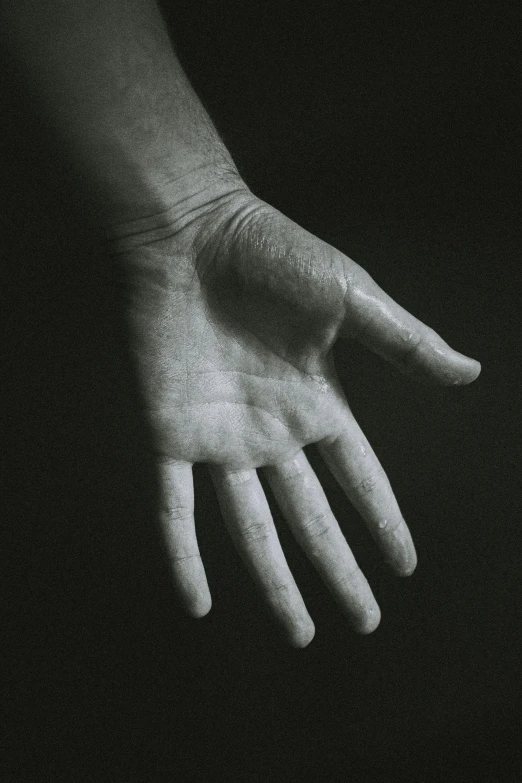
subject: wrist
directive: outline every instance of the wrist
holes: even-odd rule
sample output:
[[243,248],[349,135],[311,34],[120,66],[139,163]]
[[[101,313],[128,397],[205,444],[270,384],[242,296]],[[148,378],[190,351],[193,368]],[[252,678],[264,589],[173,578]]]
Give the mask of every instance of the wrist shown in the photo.
[[195,163],[194,167],[164,183],[151,195],[145,191],[140,207],[134,209],[126,215],[122,210],[117,218],[106,214],[101,222],[101,227],[110,252],[116,254],[171,236],[199,217],[229,195],[250,191],[231,161],[217,164]]

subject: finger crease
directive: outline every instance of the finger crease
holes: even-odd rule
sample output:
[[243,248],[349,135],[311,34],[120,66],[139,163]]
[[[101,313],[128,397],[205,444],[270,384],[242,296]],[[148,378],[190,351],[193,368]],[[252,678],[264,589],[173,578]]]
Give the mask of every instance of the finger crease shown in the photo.
[[187,522],[192,521],[193,517],[193,513],[184,508],[165,508],[164,511],[165,515],[169,521],[178,522]]
[[258,524],[253,524],[246,527],[242,527],[240,530],[241,537],[249,541],[253,541],[264,540],[270,537],[271,529],[266,523],[256,523]]
[[321,537],[329,533],[331,529],[331,522],[325,514],[320,514],[303,523],[302,525],[304,533],[308,539]]
[[280,584],[273,584],[269,586],[268,591],[270,593],[279,593],[287,591],[288,593],[293,586],[293,582],[287,582]]
[[354,492],[365,495],[371,493],[379,483],[379,479],[385,471],[381,471],[380,473],[372,476],[368,476],[356,485],[353,487]]
[[182,562],[190,560],[197,559],[201,560],[201,558],[200,554],[191,554],[189,555],[173,555],[171,556],[171,560],[176,563]]
[[357,564],[350,570],[336,577],[332,581],[332,586],[337,587],[345,585],[349,586],[353,579],[356,575],[363,574],[360,568]]

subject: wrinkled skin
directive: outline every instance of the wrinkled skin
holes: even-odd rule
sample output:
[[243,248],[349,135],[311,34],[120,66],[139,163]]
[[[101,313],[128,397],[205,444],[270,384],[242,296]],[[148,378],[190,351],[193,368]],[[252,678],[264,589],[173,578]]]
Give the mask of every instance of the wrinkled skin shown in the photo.
[[211,600],[196,540],[191,466],[196,462],[209,464],[225,522],[251,574],[291,644],[304,647],[314,636],[314,626],[286,563],[256,470],[262,468],[292,531],[356,630],[365,634],[378,627],[380,610],[330,509],[326,497],[302,449],[313,442],[362,517],[392,568],[400,575],[412,574],[416,564],[415,548],[384,471],[350,411],[333,366],[331,348],[338,337],[357,339],[408,373],[442,384],[465,384],[475,379],[481,369],[477,362],[453,351],[443,340],[390,299],[356,263],[307,232],[241,186],[207,200],[185,215],[181,209],[161,236],[144,233],[119,246],[120,256],[131,275],[129,314],[135,354],[155,435],[164,496],[162,520],[171,555],[175,580],[186,610],[196,617],[209,612]]

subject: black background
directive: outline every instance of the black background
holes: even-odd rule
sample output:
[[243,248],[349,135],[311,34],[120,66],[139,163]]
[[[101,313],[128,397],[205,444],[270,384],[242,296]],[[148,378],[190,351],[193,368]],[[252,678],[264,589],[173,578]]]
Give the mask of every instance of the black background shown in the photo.
[[355,413],[387,470],[419,550],[419,570],[407,581],[390,576],[354,513],[312,450],[309,455],[381,605],[383,622],[374,636],[355,637],[275,515],[289,559],[318,630],[307,650],[290,650],[279,639],[224,532],[209,476],[202,465],[195,468],[197,524],[215,607],[201,622],[184,617],[176,602],[157,525],[158,490],[148,428],[127,346],[118,277],[93,237],[75,184],[43,118],[34,113],[10,62],[3,65],[1,231],[3,320],[6,338],[2,364],[2,458],[5,476],[1,536],[4,772],[1,781],[230,781],[246,783],[426,781],[515,783],[522,780],[519,747],[520,634],[519,389],[520,331],[517,160],[519,13],[517,4],[365,1],[334,4],[200,2],[163,4],[180,57],[252,191],[362,264],[389,293],[458,349],[482,361],[482,375],[472,386],[458,390],[417,387],[359,347],[336,346],[337,364]]

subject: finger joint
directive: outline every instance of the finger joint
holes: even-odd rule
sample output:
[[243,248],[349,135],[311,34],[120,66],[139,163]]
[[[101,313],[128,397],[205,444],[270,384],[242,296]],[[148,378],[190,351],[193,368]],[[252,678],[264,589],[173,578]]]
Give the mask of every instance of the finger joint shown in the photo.
[[163,510],[164,514],[166,518],[169,522],[179,522],[183,523],[191,521],[193,517],[193,513],[191,509],[185,506],[165,506]]
[[306,520],[302,524],[302,530],[307,539],[316,539],[326,535],[332,530],[332,515],[327,512],[320,512],[320,513]]
[[268,522],[262,521],[260,522],[249,523],[241,526],[240,531],[241,538],[246,542],[253,542],[267,540],[272,534],[272,525]]
[[378,486],[382,476],[382,471],[378,473],[370,475],[366,477],[355,486],[354,490],[360,495],[364,496],[372,494]]

